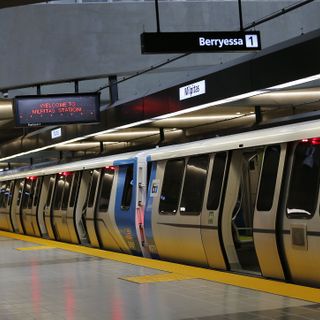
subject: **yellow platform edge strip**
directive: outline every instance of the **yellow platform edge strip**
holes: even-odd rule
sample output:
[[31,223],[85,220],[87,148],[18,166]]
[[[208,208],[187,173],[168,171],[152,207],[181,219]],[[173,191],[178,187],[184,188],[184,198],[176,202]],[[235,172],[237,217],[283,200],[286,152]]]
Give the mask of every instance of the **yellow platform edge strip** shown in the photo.
[[28,251],[43,250],[54,249],[54,247],[50,246],[35,246],[31,247],[22,247],[16,248],[16,250],[21,251]]
[[195,278],[202,279],[259,291],[313,302],[320,303],[320,289],[297,285],[271,280],[259,278],[202,268],[198,267],[182,265],[175,263],[139,257],[97,249],[85,247],[84,246],[65,243],[28,236],[2,231],[0,231],[0,236],[53,247],[65,250],[116,261],[150,268],[163,271],[175,273]]
[[120,279],[140,284],[149,283],[162,282],[177,281],[194,279],[194,277],[179,274],[175,273],[166,273],[164,274],[156,274],[140,276],[130,276],[122,277],[118,278]]

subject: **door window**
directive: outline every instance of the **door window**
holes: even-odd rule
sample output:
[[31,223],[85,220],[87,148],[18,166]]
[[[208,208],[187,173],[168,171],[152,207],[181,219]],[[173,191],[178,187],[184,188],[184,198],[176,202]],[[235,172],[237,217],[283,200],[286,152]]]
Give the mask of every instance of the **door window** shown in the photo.
[[114,177],[114,168],[105,168],[103,171],[102,177],[100,190],[99,207],[99,211],[106,212],[108,209],[111,191]]
[[90,190],[89,195],[88,203],[88,207],[93,207],[94,201],[95,196],[98,182],[99,176],[99,170],[93,170],[92,174]]
[[298,143],[295,149],[290,179],[288,199],[287,200],[287,214],[288,218],[298,218],[307,219],[311,218],[314,214],[318,197],[319,179],[319,174],[320,146],[316,140],[311,139],[310,141]]
[[208,155],[202,155],[200,156],[190,157],[187,163],[183,189],[181,202],[180,207],[180,214],[185,215],[197,215],[201,213],[202,208],[204,193],[208,167],[209,159]]
[[217,210],[219,206],[221,193],[222,189],[223,181],[225,170],[227,155],[225,152],[220,152],[215,155],[214,161],[211,178],[208,197],[207,205],[207,209],[210,210]]
[[79,172],[75,172],[74,175],[71,194],[70,201],[69,207],[74,207],[77,195],[78,189],[79,186],[81,173]]
[[70,193],[72,180],[73,176],[73,173],[69,173],[65,178],[64,185],[63,197],[62,202],[62,210],[66,210],[68,206],[68,202]]
[[51,176],[49,182],[49,186],[47,196],[46,203],[46,207],[49,207],[50,206],[52,194],[54,186],[55,180],[55,176]]
[[270,211],[272,207],[275,188],[278,170],[280,155],[280,145],[272,146],[267,147],[265,151],[262,170],[261,175],[259,190],[257,204],[257,210],[262,211]]
[[185,161],[184,159],[174,159],[173,160],[169,160],[166,164],[163,182],[161,194],[160,198],[159,213],[162,214],[176,214],[178,209],[178,205],[181,189],[184,171]]
[[54,201],[53,199],[54,210],[60,210],[62,201],[63,190],[64,184],[64,177],[63,175],[59,175],[58,178],[58,182],[57,180],[56,187],[54,193]]
[[127,168],[126,172],[126,176],[125,180],[124,187],[121,204],[121,208],[124,210],[128,210],[130,206],[131,202],[133,185],[133,165],[129,165]]

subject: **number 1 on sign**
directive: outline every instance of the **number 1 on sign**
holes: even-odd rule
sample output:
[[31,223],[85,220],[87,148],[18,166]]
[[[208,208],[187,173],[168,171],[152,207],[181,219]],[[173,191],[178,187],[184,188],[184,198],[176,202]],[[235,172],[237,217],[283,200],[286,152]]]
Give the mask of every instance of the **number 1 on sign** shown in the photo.
[[257,35],[245,35],[245,39],[246,47],[249,48],[256,48],[260,47],[258,45],[258,39]]

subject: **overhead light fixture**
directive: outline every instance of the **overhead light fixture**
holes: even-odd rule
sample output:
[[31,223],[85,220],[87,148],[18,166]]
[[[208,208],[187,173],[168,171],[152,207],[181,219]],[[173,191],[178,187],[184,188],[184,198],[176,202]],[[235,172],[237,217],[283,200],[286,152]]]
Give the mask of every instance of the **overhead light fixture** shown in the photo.
[[168,114],[165,114],[151,119],[154,121],[171,118],[175,116],[182,115],[195,111],[201,110],[210,107],[217,106],[228,103],[233,102],[247,98],[268,92],[268,90],[258,90],[254,91],[235,96],[228,98],[221,99],[216,101],[196,106],[183,110],[182,110]]

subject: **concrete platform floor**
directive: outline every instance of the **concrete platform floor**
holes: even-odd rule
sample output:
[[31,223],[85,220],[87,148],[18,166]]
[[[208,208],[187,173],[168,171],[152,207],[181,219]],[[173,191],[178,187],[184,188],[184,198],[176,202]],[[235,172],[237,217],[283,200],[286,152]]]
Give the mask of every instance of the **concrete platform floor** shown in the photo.
[[[277,295],[202,279],[197,279],[179,272],[171,273],[144,266],[126,263],[62,249],[0,236],[0,320],[56,320],[60,319],[73,320],[172,320],[189,320],[193,319],[210,320],[272,320],[297,320],[320,319],[320,303]],[[144,277],[154,275],[156,277]]]

